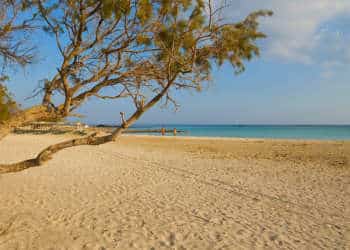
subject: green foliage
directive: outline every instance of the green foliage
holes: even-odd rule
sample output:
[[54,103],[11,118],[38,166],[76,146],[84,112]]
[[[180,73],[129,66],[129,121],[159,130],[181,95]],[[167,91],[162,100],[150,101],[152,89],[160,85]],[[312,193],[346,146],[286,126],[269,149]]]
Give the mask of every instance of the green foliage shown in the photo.
[[13,100],[7,89],[4,85],[0,84],[0,122],[3,121],[5,121],[9,119],[11,115],[18,111],[18,107],[17,103]]
[[203,10],[203,6],[202,8],[200,4],[193,9],[193,10],[189,18],[189,29],[191,30],[195,30],[201,28],[203,25],[205,20]]
[[139,3],[137,11],[137,16],[143,26],[152,16],[152,12],[153,10],[152,5],[150,0],[140,0]]
[[[221,11],[220,6],[215,5],[208,7],[211,1],[201,0],[84,0],[80,1],[68,0],[45,1],[38,5],[39,11],[47,30],[55,35],[64,61],[58,73],[50,83],[52,88],[46,88],[50,96],[56,94],[66,97],[64,114],[76,108],[68,105],[78,106],[91,96],[95,96],[105,99],[111,99],[98,94],[110,86],[124,87],[123,93],[112,98],[131,97],[136,106],[140,108],[139,99],[151,94],[159,94],[167,85],[171,86],[164,91],[183,88],[201,90],[203,83],[210,81],[213,66],[221,66],[225,63],[231,63],[234,72],[239,73],[243,71],[245,62],[259,55],[259,48],[255,42],[266,36],[259,31],[258,18],[273,14],[268,11],[259,11],[252,13],[240,22],[230,22],[220,16]],[[167,99],[173,101],[168,92],[163,92]]]
[[17,65],[24,66],[32,62],[33,58],[32,49],[28,41],[27,36],[29,31],[33,28],[31,24],[31,19],[23,16],[20,19],[19,16],[25,8],[23,7],[22,0],[1,0],[0,19],[0,63],[3,70],[10,68],[13,64]]
[[[159,6],[159,13],[153,14],[155,16],[162,15],[164,21],[159,25],[159,29],[153,35],[152,43],[147,43],[151,47],[156,47],[160,49],[157,56],[159,62],[167,62],[171,59],[176,61],[172,67],[172,71],[179,73],[188,72],[194,72],[192,65],[196,66],[203,78],[207,80],[210,76],[211,66],[214,61],[219,67],[228,60],[234,68],[236,73],[244,72],[244,60],[250,60],[255,56],[259,56],[259,49],[255,41],[266,36],[258,30],[258,23],[257,19],[262,16],[272,15],[270,11],[262,11],[254,12],[241,22],[237,23],[208,23],[208,14],[205,8],[205,2],[201,0],[193,1],[177,1],[161,0]],[[179,8],[183,11],[180,19],[178,16]]]
[[[167,65],[169,74],[180,77],[185,77],[186,74],[192,77],[192,82],[188,86],[196,87],[194,89],[201,89],[200,82],[210,80],[213,63],[220,66],[227,62],[231,64],[236,74],[245,70],[244,61],[249,60],[259,55],[259,48],[255,42],[258,39],[264,38],[265,34],[261,33],[258,29],[258,18],[262,16],[268,16],[273,14],[269,11],[261,11],[253,12],[242,21],[234,23],[219,21],[215,16],[209,17],[208,8],[208,1],[202,0],[137,0],[133,1],[113,0],[100,0],[102,4],[104,16],[108,17],[115,16],[136,14],[139,26],[134,32],[139,32],[135,38],[137,46],[142,46],[146,48],[152,49],[152,58],[156,58],[156,63],[161,67]],[[153,28],[142,31],[147,25]],[[125,12],[123,6],[128,6],[128,12]],[[135,65],[131,63],[127,65]]]
[[208,2],[203,0],[137,0],[133,1],[129,0],[88,0],[92,4],[100,3],[102,16],[106,18],[119,18],[122,16],[131,16],[134,12],[138,21],[139,27],[134,30],[138,33],[147,23],[154,28],[145,32],[141,32],[134,37],[137,45],[158,49],[155,55],[159,62],[167,62],[170,57],[176,58],[176,66],[171,67],[179,72],[188,71],[189,65],[197,66],[201,73],[206,74],[209,78],[212,62],[220,66],[227,61],[234,67],[236,73],[244,72],[244,60],[250,60],[255,56],[259,56],[259,49],[255,41],[266,36],[258,30],[258,23],[257,19],[262,16],[272,15],[271,11],[260,11],[254,12],[241,22],[235,23],[219,23],[215,21],[215,17],[211,17],[211,23],[209,23],[209,19],[207,6]]
[[131,9],[131,4],[129,0],[91,0],[91,4],[93,4],[97,2],[100,2],[102,7],[101,9],[101,13],[104,18],[109,18],[113,16],[118,19],[124,15],[130,14],[129,13]]
[[147,36],[143,34],[140,34],[136,36],[136,40],[139,45],[151,45],[151,39]]

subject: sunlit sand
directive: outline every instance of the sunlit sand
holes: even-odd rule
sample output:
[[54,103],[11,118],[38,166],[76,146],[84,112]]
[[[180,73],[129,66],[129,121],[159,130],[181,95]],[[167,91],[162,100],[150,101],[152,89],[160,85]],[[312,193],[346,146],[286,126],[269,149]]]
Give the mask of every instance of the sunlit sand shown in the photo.
[[[295,141],[246,139],[205,139],[141,136],[124,136],[116,142],[94,147],[84,146],[67,149],[55,155],[53,160],[41,167],[33,168],[17,173],[0,175],[0,249],[252,249],[256,248],[275,249],[285,248],[304,249],[346,249],[349,245],[350,206],[349,192],[350,170],[350,142]],[[0,142],[0,163],[8,163],[34,156],[42,148],[52,143],[68,139],[68,135],[10,135]]]

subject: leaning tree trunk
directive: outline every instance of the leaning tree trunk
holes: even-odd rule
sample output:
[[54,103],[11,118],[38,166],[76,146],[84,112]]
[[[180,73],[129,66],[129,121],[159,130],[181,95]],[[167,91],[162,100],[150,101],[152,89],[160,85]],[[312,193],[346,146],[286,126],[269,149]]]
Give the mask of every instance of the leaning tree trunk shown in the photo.
[[114,141],[123,131],[126,128],[120,128],[116,129],[112,134],[96,137],[97,133],[85,137],[73,139],[52,145],[48,147],[43,150],[34,158],[15,163],[11,164],[0,164],[0,174],[6,173],[17,172],[33,167],[37,167],[42,165],[46,162],[50,160],[54,154],[64,149],[77,146],[84,145],[98,145]]
[[[125,130],[139,119],[143,114],[157,103],[165,94],[171,85],[172,84],[168,84],[164,89],[149,102],[145,105],[141,107],[127,120],[124,119],[124,115],[125,114],[121,113],[122,117],[122,126],[114,130],[111,134],[97,137],[97,133],[85,137],[73,139],[63,142],[52,145],[46,148],[42,151],[34,158],[11,164],[0,164],[0,174],[5,173],[18,172],[32,167],[36,167],[40,166],[44,163],[51,159],[54,154],[64,149],[77,146],[84,145],[99,145],[114,141],[121,135],[124,130]],[[27,122],[44,118],[45,116],[47,117],[51,115],[44,106],[38,106],[37,109],[28,110],[25,115],[20,116],[23,125],[26,121]]]
[[[73,139],[52,145],[48,147],[43,150],[34,158],[25,160],[20,162],[9,164],[0,164],[0,174],[17,172],[33,167],[37,167],[42,165],[46,162],[50,160],[54,154],[64,149],[77,146],[84,145],[99,145],[114,141],[121,135],[124,130],[125,130],[136,121],[138,120],[143,113],[154,105],[160,98],[159,96],[156,96],[150,103],[143,108],[139,109],[125,122],[123,114],[122,116],[122,126],[116,129],[110,134],[103,136],[97,136],[97,133],[95,133],[85,137]],[[49,113],[44,106],[38,106],[27,110],[17,116],[6,124],[1,127],[3,132],[4,137],[8,133],[14,128],[24,124],[32,121],[36,121],[41,119],[54,118],[53,114]]]
[[[99,145],[114,141],[122,134],[122,132],[139,119],[142,114],[156,103],[154,100],[142,109],[138,110],[126,121],[122,117],[122,126],[117,128],[110,134],[103,136],[97,136],[97,133],[95,133],[85,137],[72,139],[59,143],[50,146],[41,151],[35,158],[25,160],[20,162],[9,164],[0,164],[0,174],[18,172],[30,168],[34,167],[38,167],[42,165],[46,162],[50,160],[54,154],[64,149],[77,146],[84,145]],[[159,98],[155,99],[159,101]]]

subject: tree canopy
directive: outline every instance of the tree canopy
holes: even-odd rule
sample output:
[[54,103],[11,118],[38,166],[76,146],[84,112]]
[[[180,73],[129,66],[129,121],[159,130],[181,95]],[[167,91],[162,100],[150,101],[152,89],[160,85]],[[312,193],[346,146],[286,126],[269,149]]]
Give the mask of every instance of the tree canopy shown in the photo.
[[33,48],[30,43],[28,39],[28,34],[33,28],[31,23],[32,19],[24,16],[23,2],[19,0],[2,0],[0,3],[0,61],[3,72],[5,68],[12,64],[19,65],[23,66],[32,62],[33,56]]
[[141,117],[144,113],[162,100],[167,104],[178,105],[172,93],[181,89],[192,89],[200,92],[204,83],[210,81],[213,68],[222,66],[226,62],[231,63],[234,73],[241,73],[245,70],[244,62],[260,55],[256,40],[266,37],[259,29],[258,17],[272,15],[271,11],[259,10],[250,14],[241,21],[226,20],[222,14],[227,6],[214,4],[210,0],[41,0],[26,0],[21,2],[24,9],[30,9],[33,14],[32,21],[49,35],[55,37],[55,45],[60,55],[60,63],[54,70],[54,76],[44,80],[40,90],[43,96],[42,103],[23,112],[23,116],[17,116],[7,123],[7,131],[21,123],[30,121],[61,118],[69,116],[92,96],[103,100],[125,98],[129,98],[135,111],[122,120],[121,127],[108,136],[88,140],[89,144],[98,144],[114,140],[121,133]]
[[24,2],[19,0],[2,0],[0,3],[0,63],[1,67],[0,76],[0,122],[3,122],[7,120],[18,111],[18,106],[9,93],[6,87],[5,83],[9,78],[8,72],[9,68],[14,68],[17,66],[24,66],[31,63],[33,60],[33,48],[28,40],[27,41],[29,31],[33,30],[32,22],[32,17],[24,17],[23,12],[24,11],[23,7]]
[[13,99],[8,91],[4,85],[0,85],[0,122],[8,120],[10,117],[12,115],[18,111],[18,107],[17,104]]
[[[203,83],[210,80],[213,63],[220,66],[227,61],[232,65],[236,73],[242,72],[244,68],[244,60],[249,60],[255,56],[259,55],[259,49],[256,44],[256,40],[266,36],[258,30],[258,17],[262,16],[271,15],[271,11],[256,11],[240,22],[228,22],[222,18],[220,13],[224,6],[215,7],[210,1],[197,0],[193,1],[185,0],[168,1],[164,0],[111,0],[93,1],[89,0],[73,1],[47,1],[35,0],[30,3],[38,12],[43,30],[56,37],[56,46],[62,58],[62,64],[58,66],[56,75],[51,79],[45,79],[43,104],[55,108],[57,115],[67,116],[85,102],[87,98],[93,96],[103,99],[113,99],[129,97],[133,100],[136,110],[141,108],[140,104],[152,100],[152,94],[157,95],[168,86],[162,95],[165,102],[177,105],[175,100],[171,96],[171,91],[178,89],[190,89],[201,90]],[[62,95],[65,100],[64,104],[53,104],[52,95]],[[113,95],[101,95],[106,88]]]

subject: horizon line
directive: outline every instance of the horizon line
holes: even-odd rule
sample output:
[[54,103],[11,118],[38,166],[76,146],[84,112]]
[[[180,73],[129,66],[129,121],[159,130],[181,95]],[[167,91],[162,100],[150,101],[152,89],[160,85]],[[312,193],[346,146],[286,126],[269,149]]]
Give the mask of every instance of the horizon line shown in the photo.
[[[151,126],[163,126],[178,125],[187,126],[194,125],[199,126],[197,125],[204,126],[224,126],[222,125],[229,126],[350,126],[350,124],[346,123],[340,123],[336,124],[332,123],[284,123],[286,124],[280,123],[137,123],[133,125],[142,126],[142,125]],[[102,123],[88,122],[89,124],[94,125],[113,125],[117,126],[120,124],[108,123]]]

